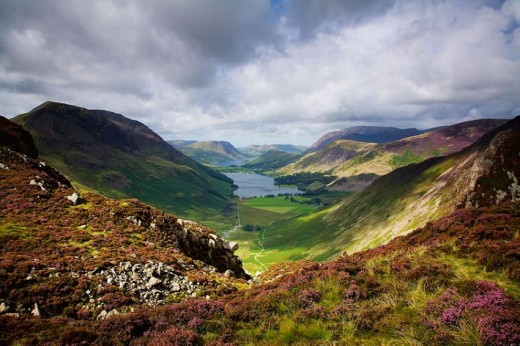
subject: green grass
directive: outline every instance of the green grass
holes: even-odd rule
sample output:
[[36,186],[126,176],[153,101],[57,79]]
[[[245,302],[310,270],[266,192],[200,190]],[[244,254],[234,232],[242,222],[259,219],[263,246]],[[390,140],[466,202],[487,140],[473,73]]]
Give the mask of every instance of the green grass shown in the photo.
[[[253,208],[261,209],[277,213],[284,214],[290,212],[294,214],[306,214],[314,210],[316,207],[309,204],[301,204],[293,202],[283,196],[279,196],[277,197],[263,197],[248,199],[244,200],[243,204],[248,207]],[[299,197],[298,199],[294,198],[298,201],[310,201],[310,198]]]

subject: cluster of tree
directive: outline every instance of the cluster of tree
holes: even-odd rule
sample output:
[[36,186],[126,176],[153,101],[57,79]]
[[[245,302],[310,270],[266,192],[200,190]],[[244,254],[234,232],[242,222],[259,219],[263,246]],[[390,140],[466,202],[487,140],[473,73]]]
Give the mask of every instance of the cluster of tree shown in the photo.
[[316,182],[326,185],[330,183],[337,178],[334,176],[328,175],[324,173],[314,172],[312,173],[306,172],[302,173],[299,173],[277,177],[274,178],[275,184],[280,185],[296,185],[298,189],[304,191],[308,190],[308,186]]
[[242,228],[244,231],[253,232],[257,232],[261,230],[262,228],[261,226],[252,224],[245,224],[247,225],[243,225]]
[[291,196],[287,196],[286,195],[285,200],[288,200],[293,203],[303,204],[316,205],[321,205],[322,203],[321,199],[316,197],[310,199],[302,200],[303,199],[298,200]]

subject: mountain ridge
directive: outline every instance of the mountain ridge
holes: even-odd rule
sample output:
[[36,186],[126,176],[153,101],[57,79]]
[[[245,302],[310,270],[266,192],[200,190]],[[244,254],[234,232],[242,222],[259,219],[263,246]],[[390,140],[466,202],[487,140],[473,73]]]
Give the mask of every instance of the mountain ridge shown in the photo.
[[394,169],[412,163],[418,163],[430,157],[445,155],[458,151],[475,142],[479,137],[503,124],[506,120],[488,119],[481,119],[452,125],[425,132],[419,135],[385,143],[366,143],[341,140],[333,142],[318,150],[308,154],[298,161],[278,170],[279,173],[286,174],[315,171],[322,172],[328,172],[338,178],[331,186],[340,187],[343,180],[347,181],[359,175],[371,174],[380,176],[390,172]]
[[21,125],[32,134],[42,157],[81,184],[115,198],[134,197],[153,204],[163,209],[187,216],[203,206],[203,201],[215,209],[225,209],[232,192],[231,181],[226,177],[194,161],[168,144],[142,123],[108,111],[97,111],[59,103],[47,102],[26,113],[12,119]]

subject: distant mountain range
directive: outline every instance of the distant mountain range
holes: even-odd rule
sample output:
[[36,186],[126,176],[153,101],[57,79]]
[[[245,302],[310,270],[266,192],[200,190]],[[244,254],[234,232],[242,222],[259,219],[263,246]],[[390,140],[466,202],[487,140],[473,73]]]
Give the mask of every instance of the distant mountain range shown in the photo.
[[281,151],[284,152],[296,154],[300,154],[304,152],[307,148],[306,146],[287,144],[265,144],[263,145],[252,145],[245,147],[239,148],[239,151],[245,155],[251,157],[257,157],[271,150]]
[[472,144],[486,133],[505,123],[507,120],[487,119],[471,121],[444,127],[433,130],[414,136],[387,143],[367,143],[341,139],[322,146],[314,151],[309,153],[296,162],[281,168],[277,172],[284,174],[291,174],[305,172],[329,172],[339,179],[332,185],[339,187],[344,184],[348,186],[353,177],[370,174],[374,177],[386,174],[397,168],[413,163],[417,163],[431,157],[446,155],[456,152]]
[[12,119],[32,134],[42,158],[85,187],[115,198],[134,197],[168,211],[174,212],[179,215],[188,216],[207,212],[213,214],[226,207],[233,190],[231,180],[207,167],[196,162],[174,148],[143,124],[115,113],[101,110],[90,110],[70,105],[52,102],[47,102],[29,112]]
[[[517,178],[520,174],[520,161],[517,156],[520,151],[520,116],[490,131],[479,139],[474,125],[485,123],[489,127],[489,121],[472,122],[470,127],[466,124],[434,131],[435,136],[451,136],[466,133],[466,140],[476,140],[475,143],[464,149],[446,156],[435,157],[399,168],[377,179],[366,189],[343,198],[338,204],[309,216],[270,226],[269,236],[261,241],[266,250],[273,247],[278,254],[284,246],[289,249],[296,244],[302,248],[307,248],[306,255],[299,258],[325,259],[346,250],[352,252],[370,248],[386,243],[391,239],[423,226],[430,221],[446,215],[461,207],[490,206],[506,200],[517,200],[520,196],[520,189],[517,184]],[[504,121],[491,121],[495,125]]]
[[269,150],[258,157],[242,165],[242,167],[257,170],[266,171],[270,171],[275,170],[297,160],[302,155],[276,150]]
[[[235,161],[245,161],[245,158],[242,153],[237,150],[232,144],[226,141],[196,141],[192,143],[188,143],[191,141],[176,141],[177,148],[185,154],[200,163],[212,165],[219,165],[226,162]],[[175,146],[171,140],[169,143]]]
[[313,152],[318,150],[333,142],[342,139],[346,139],[359,142],[382,143],[394,141],[408,137],[419,135],[424,132],[413,128],[405,129],[401,129],[393,127],[361,126],[354,127],[351,127],[336,131],[330,132],[322,136],[313,144],[309,148],[307,152]]

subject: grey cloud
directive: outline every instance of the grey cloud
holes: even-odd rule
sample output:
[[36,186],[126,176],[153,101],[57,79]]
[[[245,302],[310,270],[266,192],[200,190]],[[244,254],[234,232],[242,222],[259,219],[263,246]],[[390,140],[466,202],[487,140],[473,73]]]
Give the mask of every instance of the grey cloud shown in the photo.
[[413,2],[402,0],[358,1],[334,0],[193,0],[115,1],[51,0],[0,0],[0,113],[11,115],[27,110],[48,99],[71,103],[90,108],[104,108],[136,118],[170,137],[203,139],[233,139],[244,142],[280,141],[275,136],[297,143],[308,144],[324,132],[347,126],[369,124],[415,127],[436,126],[476,116],[511,116],[520,110],[520,81],[516,77],[520,72],[520,10],[514,0],[438,0]]

